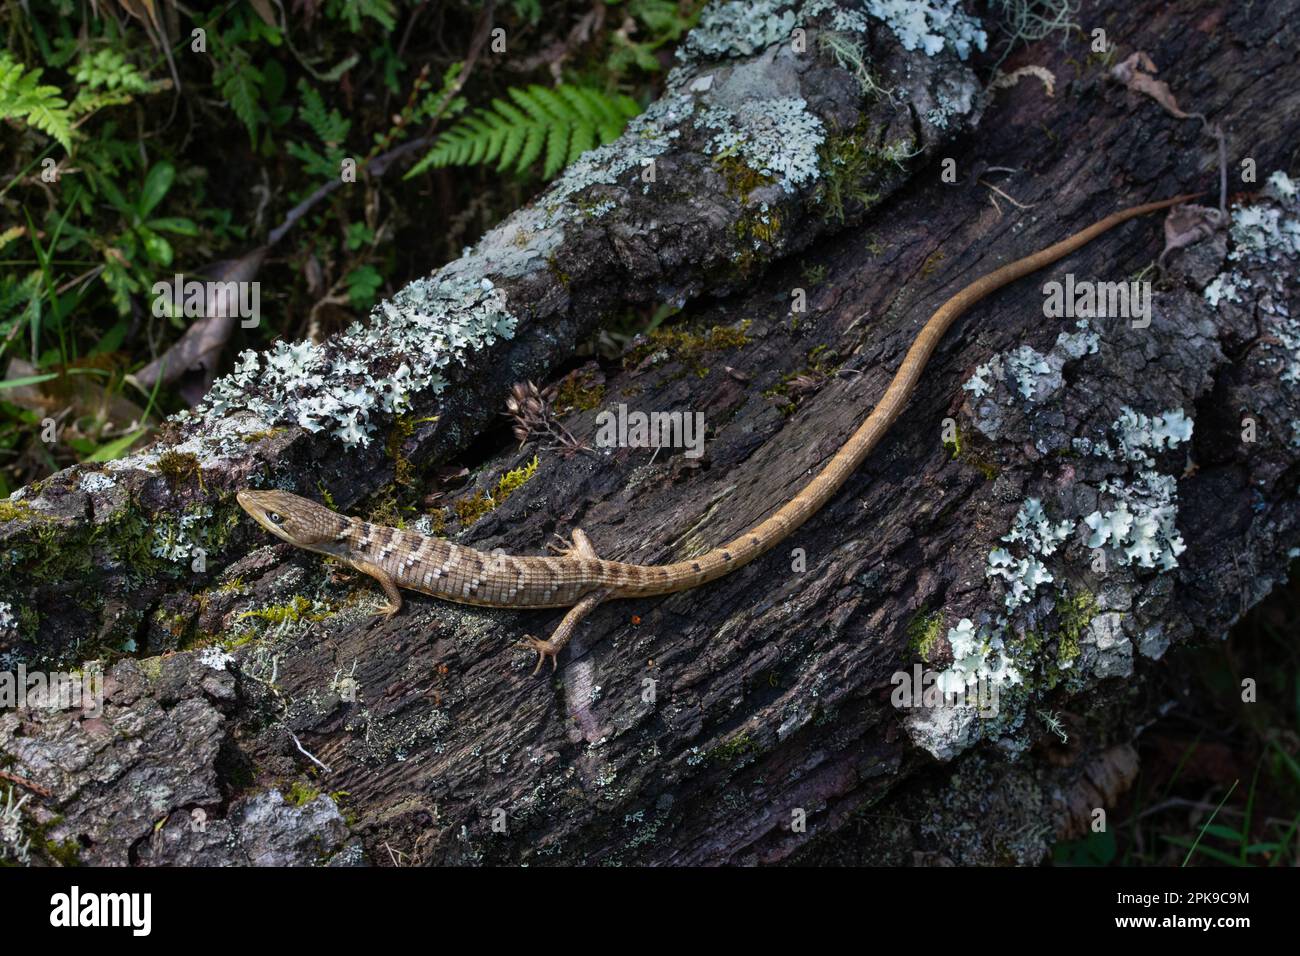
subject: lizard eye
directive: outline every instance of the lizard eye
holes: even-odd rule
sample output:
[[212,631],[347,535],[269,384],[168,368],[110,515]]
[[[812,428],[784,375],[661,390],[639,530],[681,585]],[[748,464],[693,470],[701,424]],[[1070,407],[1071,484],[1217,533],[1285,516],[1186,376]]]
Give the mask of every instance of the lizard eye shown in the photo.
[[283,521],[283,517],[278,513],[273,511],[269,511],[266,513],[269,520],[273,523],[279,526]]

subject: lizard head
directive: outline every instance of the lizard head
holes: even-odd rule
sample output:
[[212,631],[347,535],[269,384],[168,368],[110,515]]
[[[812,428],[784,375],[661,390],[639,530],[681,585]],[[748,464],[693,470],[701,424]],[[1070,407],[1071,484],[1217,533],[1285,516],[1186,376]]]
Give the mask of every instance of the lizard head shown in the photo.
[[339,532],[345,526],[347,519],[312,501],[284,491],[242,489],[237,494],[238,502],[261,526],[274,535],[296,546],[324,553],[331,553]]

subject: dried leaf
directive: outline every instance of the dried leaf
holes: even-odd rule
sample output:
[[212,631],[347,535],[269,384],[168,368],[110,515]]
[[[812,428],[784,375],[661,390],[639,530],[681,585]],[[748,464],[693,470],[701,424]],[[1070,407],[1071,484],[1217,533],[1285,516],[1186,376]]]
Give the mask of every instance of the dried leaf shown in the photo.
[[[204,301],[203,317],[194,322],[179,339],[160,357],[134,374],[131,379],[141,390],[150,391],[160,378],[163,384],[169,386],[181,380],[180,393],[188,404],[194,405],[203,397],[215,376],[221,354],[233,331],[239,318],[231,307],[221,308],[222,302]],[[213,282],[250,282],[256,277],[268,249],[263,245],[235,260],[224,260],[214,264],[201,273],[204,279]]]
[[1039,65],[1028,65],[1015,70],[1007,74],[999,73],[990,84],[990,88],[996,89],[1003,88],[1009,88],[1017,85],[1020,79],[1026,76],[1031,76],[1039,79],[1043,86],[1047,97],[1054,97],[1055,77],[1051,71]]
[[261,19],[269,26],[276,27],[277,23],[274,10],[269,0],[249,0],[249,3]]
[[1179,119],[1196,118],[1204,121],[1203,114],[1182,112],[1168,85],[1162,81],[1155,79],[1154,75],[1158,70],[1151,58],[1145,52],[1137,51],[1111,69],[1110,74],[1112,78],[1123,84],[1129,89],[1149,96],[1162,106],[1169,113]]
[[1138,753],[1132,745],[1126,743],[1107,750],[1084,768],[1082,775],[1071,788],[1058,792],[1054,801],[1056,818],[1056,837],[1061,840],[1072,840],[1090,832],[1094,808],[1115,806],[1119,799],[1131,786],[1137,775],[1140,764]]
[[1166,256],[1175,250],[1189,246],[1211,235],[1226,225],[1226,217],[1219,209],[1193,204],[1181,204],[1170,209],[1166,216],[1164,224],[1165,245],[1158,262],[1162,270]]

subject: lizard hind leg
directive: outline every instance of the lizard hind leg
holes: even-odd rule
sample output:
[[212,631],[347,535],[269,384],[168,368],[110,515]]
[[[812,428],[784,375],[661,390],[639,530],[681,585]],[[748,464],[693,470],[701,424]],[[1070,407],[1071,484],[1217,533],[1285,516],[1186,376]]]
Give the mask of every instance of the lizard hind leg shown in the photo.
[[[534,651],[539,655],[533,673],[534,677],[540,670],[544,662],[549,658],[552,672],[556,670],[557,664],[556,659],[559,652],[569,642],[578,623],[601,603],[611,593],[604,588],[584,595],[565,615],[548,640],[543,641],[526,634],[517,646]],[[582,532],[575,532],[575,544],[578,535]]]
[[571,533],[570,539],[567,540],[557,534],[557,542],[548,546],[560,557],[575,557],[599,560],[599,556],[587,535],[580,528],[574,528]]

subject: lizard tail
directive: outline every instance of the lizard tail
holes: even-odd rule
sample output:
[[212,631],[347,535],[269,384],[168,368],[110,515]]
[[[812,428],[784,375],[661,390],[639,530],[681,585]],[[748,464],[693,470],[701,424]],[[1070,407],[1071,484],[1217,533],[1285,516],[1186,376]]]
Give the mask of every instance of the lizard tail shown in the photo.
[[724,545],[694,559],[652,567],[602,561],[613,597],[653,596],[687,589],[716,579],[748,563],[782,542],[832,498],[883,437],[915,390],[928,361],[952,323],[975,304],[1002,287],[1060,259],[1128,220],[1195,199],[1201,194],[1188,194],[1121,210],[1048,247],[1002,267],[970,283],[939,307],[921,329],[878,403],[854,433],[804,488],[768,518]]

